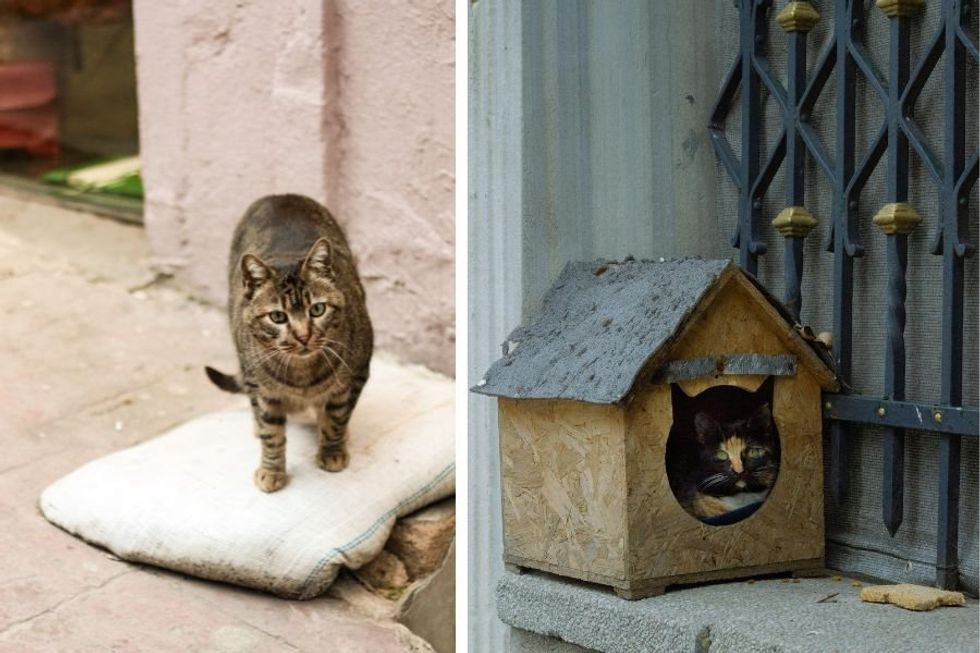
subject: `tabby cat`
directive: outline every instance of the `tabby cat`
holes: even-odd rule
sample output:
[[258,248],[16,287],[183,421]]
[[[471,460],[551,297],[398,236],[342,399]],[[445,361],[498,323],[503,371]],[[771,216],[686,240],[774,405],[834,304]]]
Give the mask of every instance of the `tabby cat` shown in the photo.
[[287,482],[285,459],[287,414],[313,409],[317,415],[319,445],[316,463],[331,473],[345,469],[349,461],[346,445],[348,421],[368,378],[374,336],[355,262],[343,232],[326,208],[311,199],[296,195],[264,196],[249,207],[234,232],[229,265],[229,318],[240,365],[240,374],[233,377],[206,367],[209,378],[222,390],[247,393],[252,407],[255,433],[261,443],[261,462],[254,475],[255,484],[264,492],[279,491]]
[[771,412],[768,404],[763,404],[747,418],[720,422],[704,412],[698,412],[694,418],[695,439],[697,444],[697,459],[681,484],[679,495],[682,505],[689,513],[703,520],[719,516],[765,500],[774,483],[778,472],[776,440]]

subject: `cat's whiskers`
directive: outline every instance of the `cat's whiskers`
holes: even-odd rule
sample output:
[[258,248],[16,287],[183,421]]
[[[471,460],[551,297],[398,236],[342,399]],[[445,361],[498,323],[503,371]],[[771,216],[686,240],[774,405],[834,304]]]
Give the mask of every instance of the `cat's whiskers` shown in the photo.
[[703,491],[711,489],[719,486],[723,486],[729,484],[729,479],[723,474],[717,473],[703,479],[699,482],[697,488]]
[[245,361],[252,369],[262,367],[269,361],[281,354],[281,352],[276,349],[275,349],[265,352],[258,356],[248,356]]
[[325,337],[323,337],[324,342],[328,344],[337,345],[343,348],[349,354],[354,354],[349,347],[343,343],[339,341]]
[[292,361],[292,356],[283,356],[284,362],[284,370],[282,376],[279,378],[285,379],[289,379],[289,367]]
[[336,375],[336,367],[323,349],[316,350],[322,355],[326,363],[330,366],[332,375]]
[[325,345],[325,346],[321,348],[321,351],[331,354],[336,357],[339,362],[347,369],[348,373],[352,376],[354,375],[353,371],[344,359],[336,351],[332,350],[329,346]]
[[246,362],[251,363],[259,363],[263,362],[272,356],[278,353],[275,349],[271,349],[273,350],[262,351],[257,354],[250,352],[245,356]]
[[274,378],[280,381],[284,381],[286,378],[281,372],[287,364],[289,357],[288,355],[282,355],[276,362],[273,374]]

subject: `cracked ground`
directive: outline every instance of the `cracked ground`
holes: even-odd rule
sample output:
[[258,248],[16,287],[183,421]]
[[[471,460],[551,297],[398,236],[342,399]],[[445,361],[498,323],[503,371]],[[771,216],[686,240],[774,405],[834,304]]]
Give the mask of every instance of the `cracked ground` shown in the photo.
[[126,563],[71,536],[46,522],[37,509],[37,498],[46,486],[90,460],[145,440],[197,415],[227,407],[237,401],[211,387],[201,368],[207,363],[230,369],[235,361],[222,310],[201,304],[151,269],[143,229],[14,197],[0,196],[0,304],[4,324],[0,339],[0,651],[424,651],[432,649],[398,623],[370,619],[335,597],[291,602],[247,590]]

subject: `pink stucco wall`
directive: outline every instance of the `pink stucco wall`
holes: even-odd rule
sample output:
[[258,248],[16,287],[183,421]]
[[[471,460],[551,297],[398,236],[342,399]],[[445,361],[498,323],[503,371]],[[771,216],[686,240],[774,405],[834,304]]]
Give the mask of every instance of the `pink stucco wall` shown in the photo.
[[163,0],[134,0],[142,156],[146,188],[146,227],[156,259],[207,298],[224,302],[228,243],[235,223],[250,202],[267,193],[300,192],[325,202],[347,231],[364,277],[379,349],[444,372],[453,371],[454,134],[454,37],[452,0],[407,0],[397,3],[359,2],[355,0],[282,0],[274,2]]

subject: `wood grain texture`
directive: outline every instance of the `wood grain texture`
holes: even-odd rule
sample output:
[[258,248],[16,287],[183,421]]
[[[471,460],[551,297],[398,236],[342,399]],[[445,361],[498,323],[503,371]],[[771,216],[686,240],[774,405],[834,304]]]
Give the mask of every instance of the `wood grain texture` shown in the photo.
[[712,387],[721,386],[731,386],[740,388],[750,392],[756,392],[768,377],[764,375],[731,375],[723,374],[710,377],[705,377],[680,381],[676,383],[688,397],[693,397]]
[[626,588],[615,587],[616,594],[624,599],[635,600],[660,595],[670,586],[675,585],[726,580],[732,580],[770,574],[811,570],[822,567],[824,563],[824,558],[817,558],[810,560],[803,560],[752,566],[747,566],[686,574],[681,574],[669,577],[635,581]]
[[505,558],[515,557],[529,562],[524,566],[541,567],[533,561],[612,578],[623,578],[625,573],[626,511],[626,477],[623,409],[617,406],[601,405],[565,400],[517,400],[501,398],[499,404],[501,448],[502,503]]
[[[629,485],[629,573],[631,580],[655,579],[819,558],[823,556],[823,491],[820,386],[807,367],[801,366],[797,376],[775,378],[773,410],[782,450],[779,475],[775,487],[761,508],[752,516],[736,524],[720,527],[705,525],[684,511],[673,495],[666,479],[665,448],[671,425],[671,402],[669,386],[646,386],[628,406],[626,419]],[[728,291],[717,296],[710,310],[698,316],[672,354],[678,358],[715,355],[736,352],[775,354],[786,351],[786,345],[778,331],[783,327],[760,314],[741,286],[730,286]],[[736,385],[748,389],[756,386],[757,378],[722,375],[685,384],[685,389],[702,391],[714,385]]]
[[[505,560],[511,564],[612,586],[629,599],[652,595],[675,583],[734,578],[820,566],[824,553],[821,389],[826,369],[816,372],[803,363],[795,376],[774,377],[772,409],[782,448],[779,478],[765,503],[751,517],[730,526],[708,526],[687,513],[674,497],[667,478],[665,455],[673,418],[670,386],[649,383],[650,375],[642,375],[626,402],[610,406],[567,400],[499,399]],[[742,353],[773,354],[797,351],[791,326],[760,309],[755,289],[730,272],[705,298],[679,337],[669,345],[669,360]],[[715,386],[734,386],[755,392],[764,381],[764,376],[720,374],[686,381],[680,386],[690,396]]]

